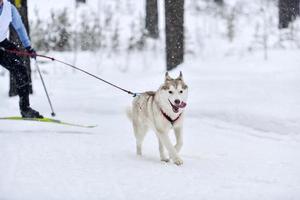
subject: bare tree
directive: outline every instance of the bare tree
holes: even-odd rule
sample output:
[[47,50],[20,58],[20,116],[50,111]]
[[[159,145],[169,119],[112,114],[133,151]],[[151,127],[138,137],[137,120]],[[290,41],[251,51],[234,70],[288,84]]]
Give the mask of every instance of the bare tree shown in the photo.
[[215,3],[221,6],[225,5],[224,4],[224,0],[214,0]]
[[298,14],[299,16],[300,12],[300,4],[300,0],[279,0],[279,28],[281,29],[286,28],[288,27],[290,22],[294,21]]
[[76,5],[77,7],[79,3],[83,3],[84,5],[86,2],[86,0],[76,0]]
[[[28,34],[29,34],[29,25],[27,7],[27,0],[14,0],[16,1],[12,1],[12,2],[17,8],[20,13],[21,16],[26,29]],[[9,96],[16,96],[17,94],[16,82],[12,75],[10,75],[10,85]],[[10,30],[10,40],[17,44],[20,48],[22,47],[21,42],[15,30],[11,27]],[[30,85],[31,85],[31,72],[30,62],[30,58],[26,57],[23,57],[22,60],[23,64],[28,67],[28,74],[30,74]],[[32,93],[32,86],[31,86],[30,87],[30,93]]]
[[166,31],[166,50],[167,70],[171,70],[175,68],[184,61],[184,0],[165,0],[165,9]]
[[158,20],[158,5],[157,0],[146,0],[146,21],[145,26],[147,33],[146,31],[146,35],[153,38],[157,38],[159,37]]

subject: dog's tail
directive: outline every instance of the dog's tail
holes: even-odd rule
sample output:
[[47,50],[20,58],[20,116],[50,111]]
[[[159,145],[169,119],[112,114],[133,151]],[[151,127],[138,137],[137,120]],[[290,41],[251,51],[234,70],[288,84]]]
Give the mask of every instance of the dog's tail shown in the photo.
[[132,108],[131,107],[127,107],[126,110],[127,117],[128,117],[131,122],[133,118]]

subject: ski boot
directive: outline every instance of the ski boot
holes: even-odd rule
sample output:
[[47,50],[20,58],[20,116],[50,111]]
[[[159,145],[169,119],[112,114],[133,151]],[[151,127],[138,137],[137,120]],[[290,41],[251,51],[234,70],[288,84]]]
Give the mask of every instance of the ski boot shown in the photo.
[[23,118],[43,118],[43,116],[37,111],[31,108],[29,102],[29,96],[23,96],[21,97],[20,98],[20,104],[19,102],[21,115]]
[[24,118],[43,118],[42,114],[41,116],[39,112],[29,107],[25,108],[27,109],[22,109],[21,112],[21,116]]

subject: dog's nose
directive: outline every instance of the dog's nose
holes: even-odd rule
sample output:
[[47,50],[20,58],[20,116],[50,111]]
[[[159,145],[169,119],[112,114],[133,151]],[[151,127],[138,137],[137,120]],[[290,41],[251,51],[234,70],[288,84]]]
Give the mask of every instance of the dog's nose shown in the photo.
[[177,98],[174,102],[176,103],[174,104],[180,104],[181,101],[178,99]]

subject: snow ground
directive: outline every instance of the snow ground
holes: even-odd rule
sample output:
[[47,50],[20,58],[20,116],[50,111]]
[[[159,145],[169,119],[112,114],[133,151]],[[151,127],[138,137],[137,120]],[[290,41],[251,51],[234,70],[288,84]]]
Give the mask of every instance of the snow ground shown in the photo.
[[[149,133],[145,141],[144,156],[140,158],[135,155],[135,143],[130,122],[126,119],[125,110],[131,103],[131,97],[81,73],[73,71],[57,63],[45,63],[40,65],[59,119],[86,124],[98,124],[98,128],[88,129],[31,122],[0,121],[0,200],[29,200],[42,199],[46,200],[85,199],[91,200],[106,199],[202,199],[251,200],[255,199],[266,200],[296,200],[300,198],[300,124],[300,86],[299,51],[271,51],[268,62],[261,59],[261,55],[250,55],[244,58],[228,57],[220,59],[201,59],[190,57],[181,69],[190,88],[190,92],[184,130],[184,146],[181,154],[185,165],[178,167],[171,163],[166,164],[159,161],[158,146],[154,133]],[[80,53],[77,65],[87,70],[133,91],[155,90],[163,80],[164,66],[157,55],[134,55],[130,58],[121,55],[117,58],[101,56],[103,54]],[[0,79],[1,116],[18,115],[17,98],[8,99],[7,95],[8,87],[8,73]],[[32,97],[32,105],[48,117],[50,112],[40,81],[36,73],[33,76],[35,93]],[[72,54],[54,54],[50,55],[72,63]],[[177,75],[178,70],[171,75]]]

